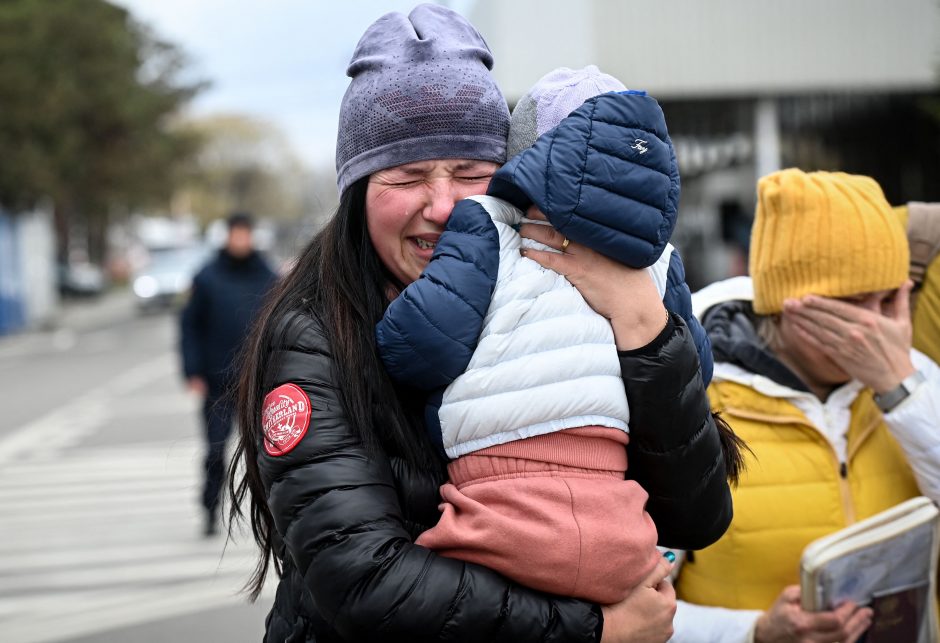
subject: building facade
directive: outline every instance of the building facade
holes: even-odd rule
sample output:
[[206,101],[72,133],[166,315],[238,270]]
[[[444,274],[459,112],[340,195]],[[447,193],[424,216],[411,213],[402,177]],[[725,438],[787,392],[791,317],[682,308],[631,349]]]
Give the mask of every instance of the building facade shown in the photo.
[[595,64],[633,88],[647,90],[661,102],[677,152],[683,179],[683,194],[675,243],[683,252],[693,287],[745,270],[747,238],[755,202],[756,178],[785,166],[869,174],[880,182],[890,202],[940,201],[940,3],[935,0],[791,0],[776,3],[763,0],[512,0],[478,0],[469,13],[496,55],[495,76],[512,104],[543,74],[556,67]]

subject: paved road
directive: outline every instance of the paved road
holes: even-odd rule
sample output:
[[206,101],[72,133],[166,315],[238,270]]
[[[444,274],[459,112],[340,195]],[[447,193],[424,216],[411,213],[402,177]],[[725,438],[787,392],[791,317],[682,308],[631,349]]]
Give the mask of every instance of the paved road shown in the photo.
[[90,306],[85,315],[66,315],[66,323],[54,331],[0,338],[0,542],[0,639],[6,643],[157,641],[223,641],[235,643],[260,640],[271,593],[250,607],[236,593],[250,571],[254,552],[245,536],[227,544],[224,537],[205,539],[200,534],[202,515],[197,502],[201,453],[196,400],[185,395],[178,380],[174,319],[170,315],[138,316],[127,298],[113,297]]

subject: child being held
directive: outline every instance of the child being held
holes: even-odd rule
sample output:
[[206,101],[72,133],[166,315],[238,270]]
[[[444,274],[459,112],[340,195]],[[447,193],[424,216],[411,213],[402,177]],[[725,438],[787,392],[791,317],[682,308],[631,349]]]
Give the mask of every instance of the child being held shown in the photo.
[[[645,508],[649,496],[637,481],[626,479],[629,409],[610,321],[595,312],[564,277],[520,255],[520,248],[547,248],[517,234],[524,212],[510,203],[537,205],[566,236],[635,268],[648,267],[660,293],[680,302],[685,322],[671,314],[660,337],[675,336],[678,326],[690,326],[705,368],[696,377],[711,373],[710,347],[691,311],[678,257],[667,243],[674,226],[679,194],[678,169],[661,110],[644,92],[627,92],[619,82],[591,67],[581,70],[558,69],[541,79],[513,112],[509,148],[519,153],[492,178],[489,195],[458,202],[423,276],[401,292],[376,328],[378,348],[389,373],[399,382],[432,392],[427,428],[449,458],[449,482],[442,487],[442,517],[415,541],[445,556],[482,564],[534,589],[611,605],[621,600],[657,565],[657,530]],[[730,520],[730,499],[724,515],[713,516],[709,538],[718,539]],[[727,485],[721,455],[706,485]],[[676,407],[677,416],[699,411]]]

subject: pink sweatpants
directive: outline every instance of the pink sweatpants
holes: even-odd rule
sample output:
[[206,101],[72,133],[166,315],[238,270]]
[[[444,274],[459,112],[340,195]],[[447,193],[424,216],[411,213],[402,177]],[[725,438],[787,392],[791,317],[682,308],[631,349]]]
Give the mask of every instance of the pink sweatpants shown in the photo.
[[584,427],[525,439],[481,450],[454,460],[448,468],[451,481],[441,487],[442,515],[437,525],[419,536],[417,543],[445,556],[481,564],[533,589],[608,605],[622,600],[654,568],[660,555],[655,547],[657,539],[655,527],[645,508],[647,493],[634,481],[625,480],[627,435],[622,431],[600,427]]

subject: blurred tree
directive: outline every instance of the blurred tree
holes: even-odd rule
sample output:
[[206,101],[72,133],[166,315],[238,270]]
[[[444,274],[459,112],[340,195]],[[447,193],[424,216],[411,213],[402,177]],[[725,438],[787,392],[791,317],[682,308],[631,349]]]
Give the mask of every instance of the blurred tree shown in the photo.
[[89,231],[89,253],[94,260],[103,260],[105,231],[109,215],[147,204],[168,201],[173,186],[180,177],[180,163],[196,150],[199,141],[188,132],[170,127],[174,114],[204,86],[198,82],[179,80],[186,60],[175,46],[160,40],[143,25],[134,21],[127,11],[102,0],[3,0],[0,4],[0,149],[5,157],[0,167],[0,202],[13,209],[31,207],[44,197],[52,200],[56,222],[59,260],[67,260],[69,231],[74,223],[84,223]]
[[234,210],[248,211],[260,216],[297,220],[308,208],[307,173],[283,134],[271,124],[242,115],[227,114],[208,117],[186,123],[185,129],[204,142],[190,169],[184,187],[177,195],[174,209],[188,211],[206,222],[225,216]]

